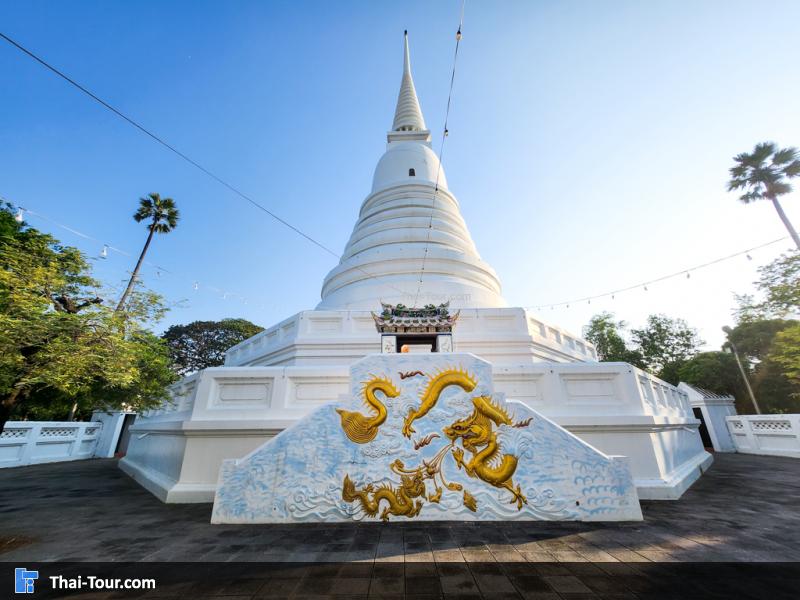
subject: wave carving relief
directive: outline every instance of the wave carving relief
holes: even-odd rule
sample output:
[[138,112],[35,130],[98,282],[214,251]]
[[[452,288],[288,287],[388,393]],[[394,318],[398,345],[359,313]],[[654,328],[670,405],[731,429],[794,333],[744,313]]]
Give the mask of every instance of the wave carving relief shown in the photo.
[[351,397],[347,400],[324,405],[241,459],[223,461],[212,516],[213,523],[239,523],[435,520],[641,520],[641,513],[627,458],[606,456],[530,408],[493,392],[491,364],[469,354],[371,355],[351,366]]

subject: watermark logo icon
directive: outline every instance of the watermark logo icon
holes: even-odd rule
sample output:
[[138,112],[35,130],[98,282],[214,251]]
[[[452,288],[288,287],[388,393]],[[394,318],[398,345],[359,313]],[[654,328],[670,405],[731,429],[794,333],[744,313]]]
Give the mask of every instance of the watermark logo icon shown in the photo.
[[15,568],[15,593],[20,594],[34,594],[34,585],[35,581],[39,576],[38,571],[32,571],[25,568]]

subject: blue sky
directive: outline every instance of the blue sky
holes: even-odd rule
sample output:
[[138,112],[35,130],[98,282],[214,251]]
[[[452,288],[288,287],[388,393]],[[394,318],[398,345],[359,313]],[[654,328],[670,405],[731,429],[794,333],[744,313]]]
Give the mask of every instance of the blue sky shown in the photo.
[[[786,233],[770,204],[743,206],[724,187],[732,156],[764,140],[800,146],[798,55],[800,2],[468,2],[443,167],[482,256],[497,270],[511,305],[545,307],[540,317],[577,332],[595,311],[609,310],[638,326],[651,311],[687,319],[712,346],[721,343],[720,326],[731,322],[732,292],[748,292],[757,267],[789,247],[788,241],[692,275],[606,299],[551,310],[548,305],[637,283],[781,237]],[[414,78],[427,123],[437,139],[442,128],[459,2],[401,2],[283,3],[221,2],[6,2],[0,5],[0,29],[329,247],[342,251],[386,141],[401,76],[403,28],[409,30]],[[155,241],[148,259],[170,273],[146,267],[144,279],[174,306],[164,324],[242,315],[266,327],[318,302],[321,281],[336,260],[270,219],[4,43],[0,43],[0,196],[136,255],[146,234],[131,218],[138,197],[154,190],[176,199],[183,214],[178,230]],[[112,252],[95,271],[104,280],[120,284],[134,260]],[[96,256],[100,246],[31,215],[29,222]],[[788,215],[800,226],[800,191],[784,200]]]

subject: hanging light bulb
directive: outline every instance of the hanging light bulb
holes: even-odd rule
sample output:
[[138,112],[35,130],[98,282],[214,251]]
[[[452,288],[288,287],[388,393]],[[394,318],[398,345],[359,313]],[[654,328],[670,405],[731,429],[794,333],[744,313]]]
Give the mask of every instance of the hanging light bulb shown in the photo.
[[613,293],[611,296],[612,301],[613,300],[615,299],[615,295]]
[[459,41],[463,38],[462,37],[461,29],[459,28],[456,34],[456,40]]
[[445,137],[448,137],[449,135],[449,130],[446,128],[445,127],[444,133]]
[[108,246],[104,244],[100,254],[100,257],[104,259],[107,258],[108,254]]
[[752,261],[753,260],[751,255],[749,254],[747,254],[746,257],[748,261]]
[[691,278],[691,276],[690,272],[687,271],[686,274],[686,278],[689,279]]
[[589,299],[587,303],[590,305],[591,303],[591,299]]
[[21,208],[19,208],[17,213],[15,216],[15,221],[19,223],[22,223],[24,219],[24,210]]
[[193,290],[197,291],[199,289],[199,285],[198,282],[195,281],[193,284]]

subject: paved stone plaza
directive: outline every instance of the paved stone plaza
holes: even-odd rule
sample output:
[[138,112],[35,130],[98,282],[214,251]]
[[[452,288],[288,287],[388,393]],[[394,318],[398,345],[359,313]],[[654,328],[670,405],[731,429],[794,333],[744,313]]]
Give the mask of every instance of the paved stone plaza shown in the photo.
[[[159,587],[159,596],[187,597],[188,586],[206,585],[193,597],[320,597],[495,597],[551,599],[566,598],[692,598],[696,597],[763,598],[764,572],[769,573],[771,599],[796,598],[798,568],[719,564],[711,580],[707,568],[674,562],[800,562],[800,460],[785,458],[718,454],[712,467],[679,502],[642,502],[645,522],[617,524],[553,523],[416,523],[399,520],[390,524],[217,526],[209,524],[211,504],[164,505],[121,472],[113,460],[92,460],[0,470],[0,561],[23,564],[44,561],[233,561],[228,578],[202,582],[203,565],[183,567],[184,580]],[[251,562],[326,563],[269,567]]]

